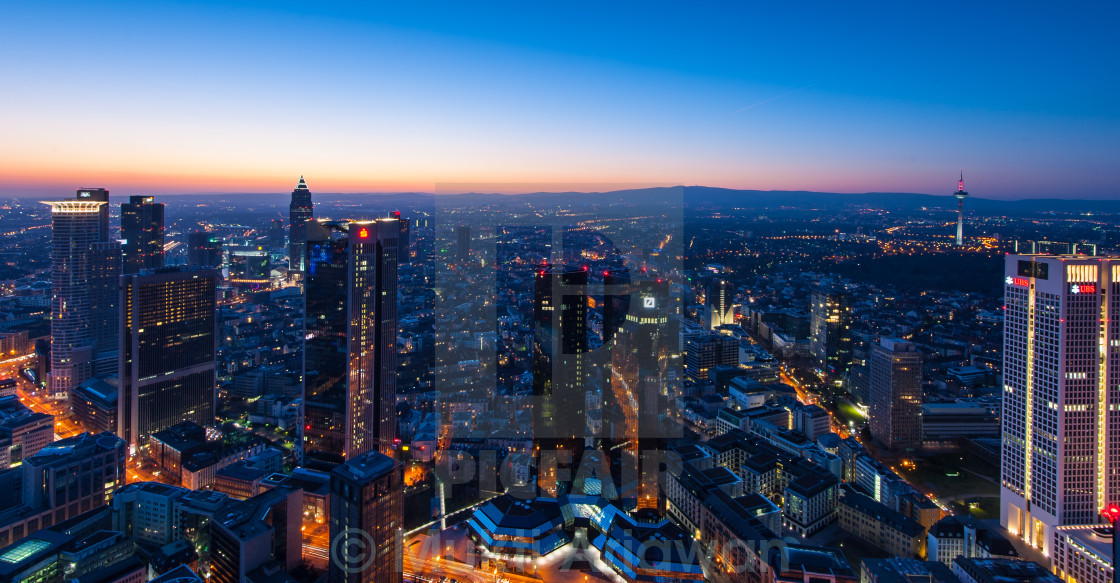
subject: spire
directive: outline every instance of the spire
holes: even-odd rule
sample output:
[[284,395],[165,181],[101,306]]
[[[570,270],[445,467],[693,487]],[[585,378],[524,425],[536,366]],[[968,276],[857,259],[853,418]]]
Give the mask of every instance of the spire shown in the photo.
[[297,185],[297,189],[307,189],[307,186],[304,178],[301,174],[299,181]]
[[958,192],[964,192],[963,181],[963,169],[962,169],[960,174],[960,178],[958,184]]

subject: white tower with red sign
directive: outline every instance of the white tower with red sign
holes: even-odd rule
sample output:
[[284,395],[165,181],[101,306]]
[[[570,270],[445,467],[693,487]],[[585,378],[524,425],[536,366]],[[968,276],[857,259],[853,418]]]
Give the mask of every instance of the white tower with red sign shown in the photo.
[[1120,284],[1120,257],[1008,255],[1005,261],[1005,322],[1002,419],[1003,437],[1000,525],[1050,555],[1056,526],[1097,523],[1103,510],[1120,501]]

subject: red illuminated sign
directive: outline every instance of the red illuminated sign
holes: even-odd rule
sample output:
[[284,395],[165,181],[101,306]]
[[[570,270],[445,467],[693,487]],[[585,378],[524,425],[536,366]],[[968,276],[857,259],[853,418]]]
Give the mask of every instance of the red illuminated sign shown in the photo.
[[359,238],[368,238],[369,233],[367,229],[363,227],[359,230],[358,234]]
[[1070,287],[1070,293],[1078,294],[1079,293],[1083,293],[1087,294],[1096,293],[1098,287],[1094,284],[1072,284]]
[[1027,278],[1021,277],[1016,277],[1008,276],[1006,279],[1006,283],[1009,285],[1014,285],[1026,287],[1029,286],[1029,282]]

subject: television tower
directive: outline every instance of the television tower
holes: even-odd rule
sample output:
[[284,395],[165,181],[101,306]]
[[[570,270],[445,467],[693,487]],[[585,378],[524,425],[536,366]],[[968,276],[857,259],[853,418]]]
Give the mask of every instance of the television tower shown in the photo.
[[963,168],[958,183],[958,190],[954,194],[958,201],[958,218],[956,234],[956,247],[963,247],[963,201],[969,194],[964,190],[963,181]]

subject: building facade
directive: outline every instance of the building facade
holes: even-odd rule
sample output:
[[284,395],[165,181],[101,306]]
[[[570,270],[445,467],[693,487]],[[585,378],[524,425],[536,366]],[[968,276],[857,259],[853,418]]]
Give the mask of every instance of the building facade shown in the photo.
[[108,241],[107,191],[86,189],[74,200],[44,202],[51,207],[52,223],[51,260],[51,367],[47,386],[51,395],[57,398],[65,397],[82,382],[100,372],[99,360],[116,349],[115,318],[116,302],[110,291],[115,290],[120,271],[120,246]]
[[870,428],[873,437],[895,452],[909,452],[917,450],[921,444],[921,429],[920,420],[922,401],[922,354],[914,344],[897,339],[883,338],[879,343],[873,346],[870,361]]
[[121,242],[124,274],[138,273],[144,269],[155,269],[163,266],[165,237],[164,220],[164,203],[155,203],[152,196],[131,196],[129,202],[121,205]]
[[397,249],[400,223],[391,217],[373,221],[353,222],[311,221],[307,226],[307,271],[305,275],[304,418],[302,438],[304,462],[330,466],[371,451],[392,452],[396,432]]
[[1095,523],[1106,505],[1120,501],[1120,334],[1120,261],[1116,257],[1008,255],[1005,260],[1005,309],[1002,478],[1000,523],[1016,536],[1049,554],[1056,526]]
[[613,406],[622,416],[611,427],[610,443],[620,445],[609,449],[621,458],[615,481],[620,484],[624,506],[664,511],[659,467],[670,427],[667,417],[667,390],[669,379],[668,365],[670,352],[669,339],[677,337],[669,328],[671,310],[668,281],[646,278],[636,281],[632,288],[622,326],[614,335],[611,348],[610,385]]
[[216,270],[196,268],[166,268],[122,276],[120,293],[122,310],[120,325],[121,341],[119,370],[118,433],[134,451],[146,444],[148,436],[185,420],[206,426],[214,423],[217,337],[216,318],[216,285],[220,276]]
[[588,374],[587,308],[588,304],[588,271],[579,267],[555,265],[542,267],[535,275],[533,358],[533,439],[537,455],[560,461],[541,461],[540,488],[554,496],[561,493],[566,485],[557,483],[554,474],[556,463],[577,464],[587,437],[586,381]]
[[313,218],[313,206],[311,194],[302,175],[296,187],[292,192],[289,210],[289,274],[300,274],[304,271],[306,263],[306,248],[307,225]]
[[811,295],[810,316],[810,351],[820,371],[829,379],[840,379],[844,377],[851,365],[853,356],[853,338],[851,330],[852,308],[850,294],[840,291],[815,290]]
[[365,569],[347,569],[345,564],[337,560],[331,561],[328,571],[328,583],[400,583],[403,573],[403,498],[402,465],[391,458],[375,451],[369,451],[335,468],[331,474],[330,519],[330,541],[354,540],[371,559]]

